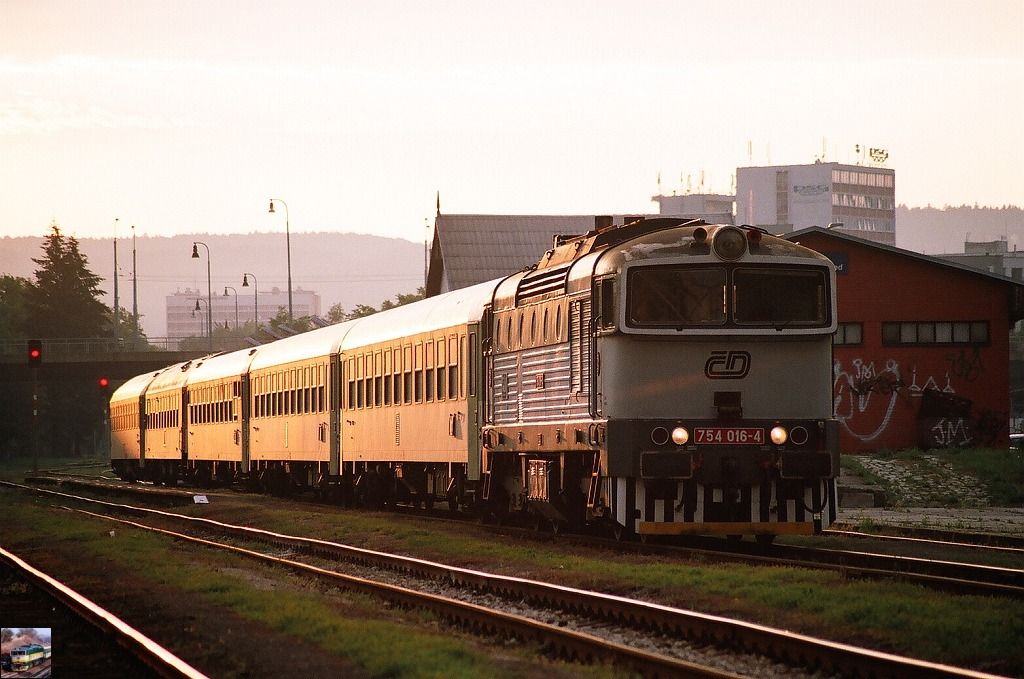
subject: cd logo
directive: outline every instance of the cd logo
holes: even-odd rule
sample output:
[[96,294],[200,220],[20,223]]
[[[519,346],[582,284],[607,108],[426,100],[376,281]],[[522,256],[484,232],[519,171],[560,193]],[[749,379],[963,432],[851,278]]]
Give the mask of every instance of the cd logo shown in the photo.
[[747,376],[750,367],[751,357],[748,351],[713,351],[705,364],[704,371],[706,377],[710,379],[741,379]]

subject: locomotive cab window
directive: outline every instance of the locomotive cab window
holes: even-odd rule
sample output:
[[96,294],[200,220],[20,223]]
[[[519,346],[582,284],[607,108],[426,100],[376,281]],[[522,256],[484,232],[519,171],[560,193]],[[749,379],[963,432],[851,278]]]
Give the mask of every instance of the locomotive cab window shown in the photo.
[[747,325],[766,325],[780,329],[787,326],[820,326],[828,322],[828,307],[824,272],[819,269],[737,269],[734,273],[734,316],[736,324]]
[[726,322],[726,270],[721,268],[644,267],[630,270],[627,291],[627,324],[633,327],[661,328],[719,326]]

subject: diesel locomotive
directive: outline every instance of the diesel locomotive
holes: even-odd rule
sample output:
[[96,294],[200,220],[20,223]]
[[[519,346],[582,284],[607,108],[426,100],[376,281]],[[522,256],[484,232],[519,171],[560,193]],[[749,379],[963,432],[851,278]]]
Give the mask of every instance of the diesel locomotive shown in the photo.
[[184,476],[205,483],[238,481],[280,493],[304,488],[374,506],[400,501],[465,508],[493,517],[528,516],[556,527],[604,526],[618,537],[697,534],[754,535],[766,542],[778,534],[814,533],[834,522],[837,510],[838,426],[832,415],[832,335],[835,330],[835,266],[821,254],[752,227],[660,218],[613,226],[604,220],[582,236],[558,237],[536,265],[507,277],[245,350],[209,356],[130,379],[111,397],[112,465],[121,478],[173,482]]

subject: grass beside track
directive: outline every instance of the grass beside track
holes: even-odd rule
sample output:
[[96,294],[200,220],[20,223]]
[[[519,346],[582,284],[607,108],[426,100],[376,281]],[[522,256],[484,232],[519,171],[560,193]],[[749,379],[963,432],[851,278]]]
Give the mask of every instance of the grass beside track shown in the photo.
[[232,506],[230,502],[194,508],[195,513],[230,522],[241,522],[277,531],[313,536],[380,550],[405,553],[446,563],[647,599],[655,602],[727,616],[944,663],[1010,674],[1024,673],[1024,608],[1019,601],[997,597],[957,596],[899,582],[846,579],[836,572],[804,569],[693,562],[559,546],[557,540],[550,543],[514,541],[487,536],[487,527],[470,525],[453,530],[450,524],[436,524],[405,516],[397,519],[384,514],[351,512],[329,507],[310,511]]
[[[133,595],[145,600],[147,591],[157,591],[195,601],[192,619],[200,616],[227,617],[225,611],[266,628],[265,654],[294,652],[291,645],[312,644],[353,667],[335,668],[329,674],[395,678],[520,676],[525,677],[580,676],[601,677],[614,676],[609,668],[574,666],[535,660],[535,649],[507,650],[481,646],[471,639],[443,627],[429,614],[391,610],[372,597],[338,590],[233,555],[181,545],[170,538],[50,508],[16,492],[0,490],[0,513],[4,518],[0,533],[0,543],[31,558],[44,550],[50,558],[86,560],[99,565],[109,584],[123,578],[143,579],[146,589],[133,588]],[[160,641],[202,669],[206,661],[222,676],[269,676],[257,658],[233,658],[222,639],[189,640],[188,631]]]

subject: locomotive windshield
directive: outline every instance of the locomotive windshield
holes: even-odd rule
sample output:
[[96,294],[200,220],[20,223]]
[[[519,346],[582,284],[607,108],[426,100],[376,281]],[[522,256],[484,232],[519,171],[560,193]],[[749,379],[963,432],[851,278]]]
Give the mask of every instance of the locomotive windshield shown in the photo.
[[828,320],[828,308],[826,302],[826,286],[824,274],[821,270],[799,269],[774,269],[735,269],[734,274],[734,319],[737,324],[780,327],[787,326],[815,326],[825,324]]
[[641,328],[668,328],[740,326],[754,326],[771,328],[821,326],[829,323],[829,306],[825,270],[806,268],[747,268],[664,266],[660,267],[637,267],[630,270],[627,287],[627,326]]
[[628,294],[629,326],[642,327],[714,326],[725,324],[726,319],[726,270],[720,267],[707,268],[651,267],[634,269],[630,274]]

